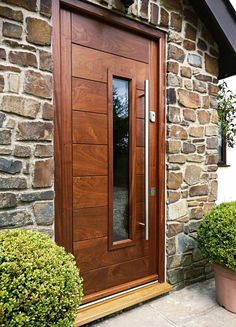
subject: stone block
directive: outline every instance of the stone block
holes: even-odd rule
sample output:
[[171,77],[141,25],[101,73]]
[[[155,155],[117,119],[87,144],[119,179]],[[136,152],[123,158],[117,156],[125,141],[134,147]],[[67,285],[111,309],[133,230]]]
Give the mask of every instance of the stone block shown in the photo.
[[210,120],[210,113],[208,111],[202,110],[200,111],[198,111],[197,116],[198,114],[198,119],[200,124],[209,124]]
[[198,55],[194,54],[188,54],[187,60],[190,65],[196,67],[200,67],[201,69],[202,65],[202,57]]
[[48,160],[42,161],[37,161],[35,162],[34,173],[33,182],[32,184],[34,188],[42,188],[51,186],[53,181],[53,171],[54,173],[53,164],[53,160],[49,159]]
[[189,142],[184,142],[183,145],[182,152],[186,154],[193,153],[196,151],[196,146],[193,144]]
[[50,190],[47,191],[33,192],[22,193],[20,196],[20,201],[25,202],[31,202],[47,200],[53,200],[54,198],[54,192]]
[[188,78],[191,78],[192,76],[192,71],[190,67],[182,66],[181,69],[180,74],[181,72],[181,76]]
[[198,80],[206,82],[212,82],[212,77],[208,75],[201,74],[197,74],[196,76],[195,74],[195,78]]
[[51,43],[51,32],[52,28],[51,27],[46,21],[39,19],[31,17],[27,17],[26,20],[27,37],[26,38],[28,42],[38,45],[44,45],[42,46],[50,45]]
[[206,53],[205,54],[205,68],[207,72],[215,76],[218,76],[219,72],[218,61],[217,59],[211,56]]
[[169,133],[171,138],[173,138],[181,140],[186,140],[188,137],[186,130],[182,127],[178,125],[172,125],[170,128],[170,133]]
[[182,255],[175,255],[173,256],[169,256],[167,259],[167,269],[169,269],[176,268],[180,266],[182,262]]
[[14,149],[13,154],[15,157],[24,158],[29,158],[31,155],[31,150],[30,146],[19,145],[17,144]]
[[52,140],[52,124],[48,122],[37,122],[26,121],[22,122],[18,122],[18,132],[17,139],[20,140],[33,141],[37,141],[42,140],[40,141]]
[[25,189],[27,186],[26,180],[25,178],[15,177],[0,177],[0,188],[1,190],[8,189]]
[[181,141],[175,140],[169,140],[167,145],[168,151],[168,153],[172,153],[171,154],[175,153],[179,153],[181,149]]
[[186,50],[190,51],[194,51],[196,48],[195,42],[191,41],[186,39],[186,40],[183,41],[183,46]]
[[183,224],[179,223],[169,223],[168,226],[168,237],[172,237],[177,235],[178,234],[183,232]]
[[177,240],[176,245],[176,253],[179,254],[185,253],[190,251],[194,249],[196,243],[193,238],[183,233],[181,233],[176,236]]
[[214,136],[218,135],[219,131],[219,127],[216,125],[208,125],[210,126],[206,126],[205,133],[206,136]]
[[210,190],[209,199],[207,200],[211,201],[215,201],[217,200],[218,186],[218,182],[217,180],[212,180],[214,181],[211,181],[210,186]]
[[50,144],[37,144],[35,148],[35,152],[34,153],[35,157],[42,157],[40,158],[52,157],[53,153],[53,146]]
[[188,39],[195,41],[196,39],[197,32],[196,28],[195,28],[191,25],[187,23],[185,29],[185,38]]
[[209,94],[217,97],[219,89],[217,85],[210,83],[208,83],[208,90]]
[[195,122],[196,120],[196,114],[194,110],[190,109],[184,109],[183,112],[184,119],[188,121]]
[[191,197],[195,196],[199,196],[208,195],[209,191],[209,185],[207,184],[201,184],[203,185],[198,185],[190,187],[190,193],[189,193]]
[[178,99],[179,103],[185,107],[190,108],[197,109],[199,106],[200,108],[200,99],[198,94],[194,92],[188,91],[183,89],[179,89],[178,92]]
[[184,275],[183,270],[182,268],[178,268],[178,269],[169,270],[167,276],[167,278],[170,284],[174,284],[172,285],[179,283],[184,280]]
[[168,191],[168,202],[171,203],[177,202],[180,198],[180,192],[178,192]]
[[167,72],[173,73],[174,74],[178,74],[179,70],[179,64],[176,62],[172,61],[168,61],[167,66]]
[[45,16],[47,17],[51,17],[52,11],[52,0],[41,0],[40,3],[40,14]]
[[168,189],[171,189],[175,190],[179,189],[182,183],[183,179],[182,173],[180,172],[169,172],[168,175],[168,180],[167,185]]
[[207,84],[201,81],[195,80],[193,82],[193,90],[198,92],[201,93],[206,93],[207,91]]
[[23,30],[21,26],[7,22],[3,22],[3,28],[2,32],[3,36],[10,38],[21,39],[22,33]]
[[168,255],[172,255],[175,254],[176,250],[176,241],[175,237],[173,237],[167,240],[167,251]]
[[10,130],[6,129],[0,129],[0,145],[9,145],[11,144],[11,140],[12,132]]
[[21,49],[29,51],[36,52],[36,48],[33,46],[28,44],[20,43],[15,40],[4,39],[3,42],[3,44],[13,49]]
[[197,231],[199,228],[201,222],[199,221],[190,221],[188,228],[189,226],[189,233],[196,232],[197,232]]
[[15,96],[12,95],[10,96],[7,95],[3,97],[2,104],[2,111],[10,113],[13,113],[22,116],[31,118],[35,118],[36,117],[40,107],[40,103],[37,101],[32,99],[28,99],[23,97]]
[[37,72],[31,71],[26,71],[25,75],[24,88],[24,92],[38,97],[50,99],[52,98],[52,76],[50,75],[42,74]]
[[205,153],[206,146],[204,145],[201,145],[197,146],[197,151],[200,155],[201,154]]
[[204,212],[202,207],[200,208],[193,208],[191,209],[190,218],[193,219],[201,219],[203,216]]
[[19,22],[23,22],[23,15],[22,11],[18,10],[13,10],[12,8],[0,6],[0,17],[6,18],[10,20],[13,20]]
[[34,204],[33,207],[34,214],[37,225],[43,225],[47,226],[48,225],[52,225],[54,216],[54,213],[53,202],[40,202]]
[[188,156],[187,157],[187,161],[189,162],[200,163],[204,162],[205,158],[204,156],[197,154],[193,154]]
[[22,162],[17,160],[9,160],[4,158],[0,158],[0,172],[8,173],[9,174],[13,174],[20,173],[20,172],[22,168]]
[[163,8],[161,8],[160,13],[160,23],[159,21],[160,26],[167,27],[169,26],[169,13]]
[[201,175],[202,169],[201,167],[196,165],[190,165],[192,164],[188,165],[187,166],[185,170],[184,178],[185,182],[189,185],[193,185],[199,183]]
[[15,51],[10,51],[9,54],[9,61],[10,63],[25,67],[31,66],[37,68],[37,60],[35,54],[29,52]]
[[30,11],[36,11],[37,9],[37,8],[36,4],[37,0],[4,0],[5,3],[18,6],[21,7],[22,7]]
[[202,126],[192,126],[191,128],[190,126],[189,134],[191,137],[200,138],[204,136],[204,127]]
[[183,39],[181,35],[180,34],[170,30],[168,34],[168,42],[177,43],[175,44],[181,45],[183,41]]
[[217,164],[218,162],[218,154],[209,154],[211,155],[207,155],[206,160],[206,164],[208,165]]
[[176,13],[171,13],[171,19],[170,24],[171,28],[172,28],[177,31],[180,32],[181,32],[182,28],[182,16],[180,14]]
[[26,211],[28,210],[17,210],[19,211],[8,212],[10,211],[1,212],[0,215],[0,228],[13,228],[11,227],[17,228],[29,225],[33,223],[33,222],[32,218],[29,212]]
[[46,103],[43,104],[42,111],[42,118],[45,120],[53,120],[54,116],[54,109],[52,104],[44,102]]
[[47,71],[52,72],[52,67],[53,69],[52,65],[53,65],[52,61],[52,57],[51,53],[43,50],[40,50],[39,53],[39,61],[40,59],[39,65],[41,70],[43,70]]
[[207,149],[217,149],[218,145],[218,138],[216,137],[207,137]]
[[0,75],[0,92],[1,94],[4,90],[5,84],[4,76]]
[[173,59],[181,63],[183,63],[185,58],[185,54],[183,50],[183,49],[180,48],[172,44],[169,44],[168,51],[168,59]]
[[0,209],[11,208],[16,206],[17,204],[17,198],[15,194],[13,193],[0,193]]
[[9,92],[16,93],[20,92],[19,91],[20,81],[20,76],[17,74],[9,74],[8,78],[9,88]]
[[172,87],[176,87],[180,86],[180,78],[175,74],[167,74],[167,85]]
[[183,13],[186,20],[192,24],[196,26],[197,26],[198,22],[198,14],[197,16],[196,12],[193,11],[188,8],[184,8],[184,12]]
[[180,112],[180,108],[172,106],[169,106],[168,109],[168,121],[174,123],[179,123],[181,121]]
[[186,161],[186,156],[181,154],[176,154],[178,155],[169,155],[169,163],[173,163],[184,164]]
[[173,203],[169,205],[168,212],[168,219],[169,221],[176,220],[182,217],[187,215],[188,214],[187,203],[186,205],[186,200],[180,200],[177,202]]
[[168,88],[167,91],[167,104],[175,104],[176,102],[176,92],[174,88]]
[[207,45],[205,41],[199,38],[197,44],[198,49],[203,50],[201,51],[206,51],[207,49]]

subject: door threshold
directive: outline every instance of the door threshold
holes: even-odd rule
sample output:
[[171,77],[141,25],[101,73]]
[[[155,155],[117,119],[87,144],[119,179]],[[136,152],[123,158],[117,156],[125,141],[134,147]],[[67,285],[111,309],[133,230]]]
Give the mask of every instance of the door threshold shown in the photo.
[[152,282],[147,284],[104,298],[100,300],[95,301],[91,303],[83,305],[79,308],[75,322],[74,327],[82,326],[98,319],[132,306],[146,301],[156,297],[170,292],[172,289],[171,284],[165,283]]

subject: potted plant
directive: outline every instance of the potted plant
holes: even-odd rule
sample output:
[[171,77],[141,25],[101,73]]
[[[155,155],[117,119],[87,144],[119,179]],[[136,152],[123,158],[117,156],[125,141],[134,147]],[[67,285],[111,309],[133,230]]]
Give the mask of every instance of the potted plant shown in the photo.
[[200,248],[204,256],[208,259],[210,263],[213,263],[215,275],[216,289],[216,295],[218,303],[230,311],[236,313],[236,202],[230,202],[226,203],[223,203],[217,206],[206,214],[205,215],[200,225],[198,232],[198,240]]
[[65,252],[64,248],[58,246],[46,235],[42,233],[23,230],[9,230],[0,233],[0,326],[17,327],[44,327],[48,326],[53,327],[72,327],[82,295],[82,282],[73,256]]

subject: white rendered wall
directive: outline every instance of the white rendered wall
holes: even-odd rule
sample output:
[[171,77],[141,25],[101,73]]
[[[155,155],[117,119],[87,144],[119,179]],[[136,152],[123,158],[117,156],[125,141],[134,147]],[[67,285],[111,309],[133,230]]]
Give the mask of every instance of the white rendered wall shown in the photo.
[[[218,170],[218,198],[217,203],[219,203],[231,201],[236,200],[236,146],[235,144],[234,148],[227,148],[227,165],[230,165],[230,167],[219,167]],[[226,82],[233,93],[236,94],[236,74],[235,76],[225,79]]]

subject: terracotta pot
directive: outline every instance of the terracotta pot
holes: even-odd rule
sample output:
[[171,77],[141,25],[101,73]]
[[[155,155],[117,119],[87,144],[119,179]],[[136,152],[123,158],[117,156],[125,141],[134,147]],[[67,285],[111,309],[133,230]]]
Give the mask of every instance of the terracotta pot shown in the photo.
[[216,297],[219,304],[229,311],[236,313],[236,272],[234,272],[229,269],[222,266],[218,264],[214,264],[215,277],[216,289]]

